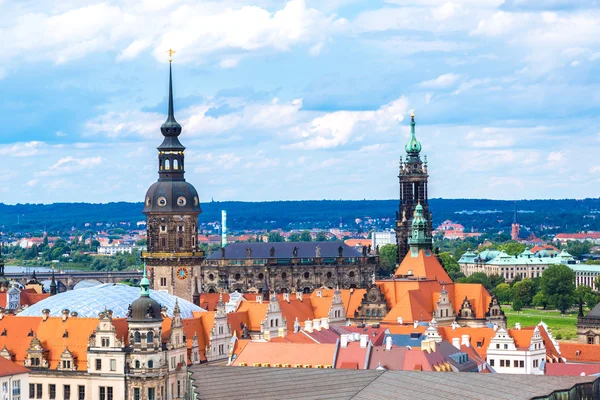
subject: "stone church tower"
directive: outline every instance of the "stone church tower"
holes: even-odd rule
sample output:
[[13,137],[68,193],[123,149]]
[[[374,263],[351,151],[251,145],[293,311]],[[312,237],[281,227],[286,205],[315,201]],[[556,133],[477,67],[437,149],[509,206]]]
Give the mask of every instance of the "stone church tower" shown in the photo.
[[[409,245],[408,240],[411,236],[412,219],[417,204],[421,204],[425,218],[427,222],[425,233],[426,237],[431,237],[432,227],[432,217],[429,210],[428,199],[428,184],[427,161],[426,155],[423,161],[420,156],[421,146],[420,142],[416,139],[414,112],[411,115],[411,138],[405,146],[406,153],[407,153],[405,161],[400,158],[399,178],[400,192],[399,210],[396,214],[396,226],[395,228],[397,247],[396,261],[398,265],[404,258],[409,250]],[[432,245],[430,243],[427,248],[431,249]]]
[[174,113],[171,64],[170,67],[169,84],[168,117],[161,127],[161,132],[164,137],[162,144],[158,148],[159,179],[147,191],[143,212],[147,219],[147,250],[142,256],[152,280],[152,287],[156,290],[163,290],[189,301],[193,301],[194,282],[198,276],[204,253],[198,250],[197,236],[198,232],[198,217],[201,212],[197,190],[191,184],[185,181],[184,147],[178,138],[182,130],[181,125],[175,120]]

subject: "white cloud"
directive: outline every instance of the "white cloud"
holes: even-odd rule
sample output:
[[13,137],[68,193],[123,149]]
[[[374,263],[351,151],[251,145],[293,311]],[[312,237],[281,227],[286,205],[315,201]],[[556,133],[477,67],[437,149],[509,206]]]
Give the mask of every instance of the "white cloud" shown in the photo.
[[447,73],[439,76],[434,79],[421,82],[419,86],[426,88],[435,89],[440,89],[447,88],[453,86],[457,82],[460,77],[459,75],[451,73]]
[[333,15],[326,15],[314,8],[307,7],[304,0],[290,0],[274,12],[259,6],[248,6],[235,1],[211,2],[187,2],[173,1],[166,7],[167,2],[145,0],[143,5],[127,1],[115,4],[99,3],[68,9],[69,5],[49,8],[45,11],[18,13],[4,28],[0,28],[0,34],[7,43],[0,58],[17,55],[26,60],[49,60],[62,64],[96,52],[117,51],[117,60],[131,60],[150,48],[157,60],[167,62],[166,49],[176,48],[178,62],[201,62],[208,55],[224,51],[244,53],[261,49],[286,51],[296,44],[304,43],[313,44],[316,50],[324,39],[344,29],[346,21]]
[[549,153],[547,157],[547,161],[550,163],[559,163],[565,160],[565,156],[564,152],[560,151],[554,151]]
[[80,172],[84,169],[88,169],[101,164],[102,162],[102,157],[75,158],[70,156],[59,159],[54,165],[53,165],[46,170],[39,173],[40,176],[53,176],[60,175],[73,172]]
[[17,143],[9,145],[0,146],[0,155],[6,156],[21,157],[29,157],[37,155],[41,153],[46,146],[46,143],[38,141],[30,141],[32,142],[21,143]]
[[405,97],[401,97],[373,111],[336,111],[322,115],[305,124],[294,127],[291,131],[297,141],[293,144],[282,146],[289,149],[320,149],[338,147],[350,142],[360,126],[373,133],[386,130],[401,120],[408,110],[408,102]]

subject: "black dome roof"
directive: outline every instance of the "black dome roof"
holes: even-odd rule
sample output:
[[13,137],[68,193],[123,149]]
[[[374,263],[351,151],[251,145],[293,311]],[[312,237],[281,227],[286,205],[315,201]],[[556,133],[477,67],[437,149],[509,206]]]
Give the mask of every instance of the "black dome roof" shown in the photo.
[[128,321],[141,322],[162,321],[161,306],[158,302],[150,297],[146,296],[142,296],[135,300],[130,306],[131,310],[128,316]]
[[201,213],[202,211],[199,202],[198,194],[193,185],[185,181],[158,181],[151,186],[146,193],[145,205],[142,213],[179,212],[184,212]]

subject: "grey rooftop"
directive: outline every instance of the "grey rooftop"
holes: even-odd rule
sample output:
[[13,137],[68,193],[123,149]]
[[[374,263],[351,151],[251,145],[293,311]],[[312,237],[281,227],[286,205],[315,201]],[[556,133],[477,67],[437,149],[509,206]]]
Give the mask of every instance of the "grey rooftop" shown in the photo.
[[[593,376],[577,377],[568,376],[562,377],[554,376],[466,373],[361,370],[234,367],[198,365],[191,368],[198,400],[213,400],[237,398],[266,400],[271,399],[329,399],[333,400],[352,399],[370,400],[375,399],[391,400],[414,399],[426,400],[431,399],[502,399],[511,400],[544,398],[555,391],[567,390],[578,384],[592,383],[599,378]],[[598,391],[597,382],[594,386]]]

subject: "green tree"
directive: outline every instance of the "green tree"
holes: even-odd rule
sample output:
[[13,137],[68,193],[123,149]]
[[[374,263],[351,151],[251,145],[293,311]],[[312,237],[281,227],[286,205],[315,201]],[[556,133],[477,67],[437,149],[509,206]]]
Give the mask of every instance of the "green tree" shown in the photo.
[[325,232],[319,231],[316,237],[316,241],[318,242],[321,242],[328,241],[328,237],[326,236]]
[[500,283],[495,287],[494,292],[496,296],[497,296],[500,303],[508,303],[512,301],[512,289],[509,284],[505,283]]
[[504,277],[498,274],[492,274],[488,276],[488,286],[486,286],[487,289],[491,291],[492,290],[498,285],[505,282],[505,281]]
[[593,291],[592,288],[586,285],[580,285],[575,289],[574,296],[574,301],[578,302],[580,298],[590,309],[594,307],[598,302],[598,294]]
[[136,246],[146,246],[147,244],[147,239],[141,239],[135,242]]
[[379,252],[380,260],[379,269],[378,274],[383,277],[387,277],[395,272],[396,263],[396,245],[392,244],[386,244],[381,247]]
[[457,261],[454,257],[450,252],[440,252],[439,256],[445,269],[452,280],[452,281],[456,281],[456,280],[464,277],[465,276],[460,270],[460,266]]
[[269,232],[268,237],[268,242],[283,242],[284,240],[283,236],[278,232],[276,231],[272,231],[274,232]]
[[511,241],[504,243],[497,246],[497,250],[501,251],[504,250],[507,254],[512,255],[516,255],[521,253],[525,250],[526,246],[525,245],[515,241]]
[[535,293],[536,286],[534,282],[529,279],[524,279],[516,283],[513,287],[513,301],[519,299],[524,306],[528,306],[532,305],[532,301]]
[[541,307],[545,310],[549,304],[548,297],[543,291],[538,291],[533,297],[532,301],[532,305],[536,307]]
[[297,242],[301,241],[300,238],[300,234],[298,233],[291,233],[289,237],[289,241],[292,242]]
[[574,303],[575,282],[575,276],[573,270],[566,265],[562,264],[554,264],[547,268],[542,275],[541,280],[541,289],[547,296],[550,303],[564,314]]
[[300,241],[305,242],[311,242],[312,240],[312,238],[310,232],[306,230],[305,230],[301,232],[300,237]]
[[568,241],[566,245],[566,251],[572,255],[577,258],[581,258],[581,256],[590,252],[594,244],[590,241],[585,241],[581,242],[577,241]]
[[521,311],[523,307],[523,305],[522,301],[518,298],[517,298],[513,300],[512,307],[514,311]]

